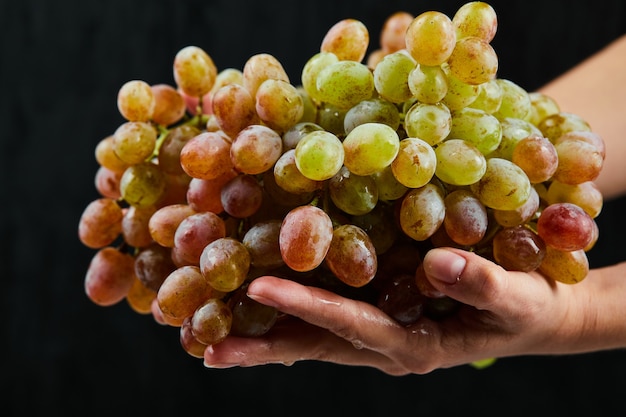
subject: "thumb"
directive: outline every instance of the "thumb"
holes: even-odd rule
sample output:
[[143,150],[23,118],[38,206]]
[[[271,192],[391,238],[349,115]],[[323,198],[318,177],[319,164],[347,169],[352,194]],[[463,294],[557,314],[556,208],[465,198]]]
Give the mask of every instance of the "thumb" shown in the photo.
[[427,253],[423,261],[424,271],[429,281],[437,290],[450,297],[465,304],[470,305],[482,310],[498,310],[498,303],[503,304],[507,302],[507,297],[511,297],[509,285],[508,272],[498,265],[474,253],[453,248],[434,248]]

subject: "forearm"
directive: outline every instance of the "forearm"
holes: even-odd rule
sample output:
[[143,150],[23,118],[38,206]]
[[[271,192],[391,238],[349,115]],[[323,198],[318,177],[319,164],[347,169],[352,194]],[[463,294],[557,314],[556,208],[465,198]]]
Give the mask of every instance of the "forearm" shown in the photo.
[[605,197],[609,199],[626,193],[626,175],[623,164],[626,157],[626,72],[624,68],[626,63],[626,34],[539,90],[555,99],[563,111],[577,114],[590,123],[593,131],[601,135],[605,141],[607,147],[605,164],[597,182]]

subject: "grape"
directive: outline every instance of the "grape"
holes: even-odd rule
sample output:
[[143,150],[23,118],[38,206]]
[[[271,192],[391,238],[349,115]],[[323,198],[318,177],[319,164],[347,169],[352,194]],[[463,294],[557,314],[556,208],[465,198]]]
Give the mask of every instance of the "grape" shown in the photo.
[[226,229],[224,221],[214,213],[210,212],[202,212],[190,215],[184,218],[177,227],[174,237],[174,246],[177,250],[177,253],[184,261],[195,265],[199,263],[202,252],[206,245],[218,239],[225,237],[226,233]]
[[185,116],[186,106],[184,99],[180,93],[172,86],[168,84],[157,84],[151,86],[152,93],[154,97],[154,108],[151,119],[156,123],[163,126],[170,126],[180,121]]
[[152,119],[155,106],[155,98],[152,90],[149,84],[141,80],[131,80],[122,85],[118,92],[117,101],[118,109],[120,113],[126,120],[134,122],[147,122]]
[[555,146],[547,139],[541,136],[531,135],[519,141],[513,149],[511,161],[520,167],[527,175],[532,184],[545,182],[552,178],[556,171],[559,164],[559,157]]
[[227,337],[230,331],[232,323],[232,312],[226,303],[220,299],[216,298],[210,298],[200,306],[196,310],[191,317],[191,324],[190,322],[191,331],[196,340],[202,344],[209,345],[213,345],[221,342]]
[[467,83],[461,80],[450,71],[448,65],[442,65],[442,69],[446,75],[447,83],[448,87],[445,95],[442,101],[451,111],[458,110],[471,105],[479,96],[479,86]]
[[320,100],[343,109],[349,109],[363,100],[371,98],[374,92],[374,77],[372,73],[366,65],[355,61],[340,61],[331,64],[322,69],[317,76],[316,81],[316,87],[318,94]]
[[212,288],[200,271],[200,268],[196,266],[183,266],[176,269],[168,275],[160,287],[157,294],[157,302],[162,313],[169,318],[177,319],[181,321],[186,318],[192,316],[196,309],[212,295]]
[[573,140],[579,140],[593,145],[600,154],[604,160],[606,156],[606,146],[602,137],[598,134],[594,132],[590,131],[572,131],[565,133],[554,140],[553,144],[556,146],[557,145],[564,141]]
[[506,117],[508,118],[500,119],[499,118],[502,130],[502,137],[500,143],[496,149],[487,156],[490,157],[496,157],[511,160],[514,149],[521,140],[531,136],[543,136],[540,130],[529,122],[518,118]]
[[573,251],[585,248],[590,242],[593,236],[593,220],[583,209],[572,203],[554,203],[544,208],[539,217],[537,223],[537,234],[544,240],[546,244],[556,249],[563,251]]
[[478,86],[478,96],[468,105],[470,107],[482,110],[489,114],[495,113],[500,107],[502,102],[503,92],[496,78],[483,83]]
[[125,297],[128,304],[134,311],[140,314],[151,314],[152,304],[153,300],[155,300],[157,292],[148,288],[138,279],[134,279],[130,288]]
[[198,98],[203,96],[209,92],[214,85],[217,74],[217,69],[211,57],[202,49],[196,46],[187,46],[178,51],[174,59],[173,70],[175,81],[177,85],[185,94]]
[[394,178],[401,184],[409,188],[418,188],[424,186],[431,180],[435,173],[437,162],[435,151],[428,143],[421,139],[411,137],[400,140],[400,147],[396,157],[391,164],[391,168]]
[[113,243],[121,233],[122,229],[122,225],[123,213],[122,209],[115,200],[108,198],[99,198],[89,203],[81,215],[79,222],[78,232],[79,240],[86,246],[93,249],[98,249]]
[[405,36],[406,30],[413,20],[414,16],[408,12],[400,11],[392,14],[386,19],[381,30],[379,38],[379,43],[382,50],[386,53],[391,53],[406,48]]
[[176,267],[171,257],[171,249],[160,245],[154,242],[153,244],[141,249],[135,257],[134,266],[135,274],[145,287],[154,291],[158,291],[161,285],[168,275],[174,271]]
[[134,271],[134,260],[132,256],[115,248],[107,246],[98,250],[90,262],[86,274],[84,282],[84,288],[87,296],[94,303],[101,306],[110,306],[116,304],[125,298],[132,285],[135,278]]
[[556,152],[558,156],[558,164],[552,178],[562,183],[575,184],[595,180],[598,176],[603,166],[604,158],[599,150],[592,144],[583,140],[571,139],[569,140],[562,140],[555,144]]
[[540,204],[540,198],[538,193],[534,187],[531,187],[529,197],[526,202],[516,209],[510,210],[493,210],[493,216],[495,221],[500,225],[506,227],[511,227],[524,224],[530,222],[535,214],[538,212]]
[[603,196],[596,183],[591,181],[581,183],[572,185],[562,183],[555,180],[549,184],[545,198],[548,204],[568,202],[576,205],[580,207],[591,217],[595,219],[601,212],[603,205]]
[[498,24],[496,13],[492,6],[487,3],[479,1],[472,1],[464,4],[457,10],[452,19],[452,22],[456,30],[457,39],[461,39],[470,36],[478,37],[486,42],[491,42],[496,33]]
[[445,208],[445,215],[443,224],[448,235],[455,243],[468,246],[476,244],[481,241],[487,231],[488,223],[488,217],[486,208],[469,190],[460,189],[452,192],[446,196],[444,200]]
[[134,247],[138,248],[142,248],[150,245],[153,241],[149,228],[149,223],[150,219],[157,209],[153,206],[142,207],[130,206],[124,215],[122,222],[122,235],[125,242]]
[[315,181],[321,181],[329,179],[335,175],[344,163],[344,146],[337,136],[327,131],[314,131],[303,137],[298,143],[295,149],[295,158],[297,167],[304,176]]
[[120,190],[121,196],[128,204],[138,207],[145,207],[152,206],[158,203],[165,193],[166,181],[164,174],[154,163],[143,163],[141,164],[133,165],[126,169],[120,180]]
[[329,215],[319,208],[314,206],[300,206],[290,211],[284,218],[280,229],[279,242],[282,258],[289,267],[295,271],[302,272],[313,270],[323,262],[331,243],[333,235],[333,225]]
[[129,165],[139,164],[148,159],[153,153],[156,145],[157,133],[154,127],[147,122],[129,121],[119,126],[114,133],[114,139],[113,148],[116,155],[124,162]]
[[499,121],[496,117],[485,112],[482,110],[469,107],[452,112],[450,131],[448,137],[456,139],[462,139],[476,146],[479,151],[485,155],[488,155],[498,147],[502,138],[502,127]]
[[186,192],[186,200],[188,205],[196,212],[209,211],[220,215],[224,210],[221,200],[221,193],[222,189],[227,183],[238,175],[234,169],[232,169],[214,179],[207,180],[196,178],[192,178],[188,185]]
[[123,161],[114,151],[115,145],[114,146],[115,138],[113,134],[100,140],[95,149],[95,158],[99,165],[112,171],[121,174],[130,164]]
[[300,172],[296,164],[295,149],[290,149],[283,153],[275,164],[273,171],[276,184],[284,190],[288,192],[298,194],[309,193],[321,188],[321,183],[306,177]]
[[371,211],[376,205],[378,201],[378,190],[375,180],[370,176],[363,176],[355,174],[349,170],[344,165],[337,174],[330,179],[328,183],[328,189],[330,197],[336,207],[348,214],[357,215],[362,215]]
[[175,175],[186,174],[181,164],[180,159],[181,151],[187,142],[201,133],[199,129],[194,126],[188,125],[180,125],[169,130],[160,145],[157,158],[159,167],[166,173]]
[[530,92],[529,96],[531,103],[531,112],[528,120],[534,125],[537,126],[541,123],[541,121],[547,117],[560,112],[560,108],[557,102],[552,97],[540,92]]
[[424,314],[426,298],[417,288],[414,277],[409,274],[401,274],[391,279],[381,291],[377,301],[377,305],[380,309],[402,325],[407,326],[414,323]]
[[263,190],[260,184],[252,176],[245,174],[239,174],[226,183],[222,188],[220,194],[220,200],[225,212],[234,217],[239,218],[245,218],[250,216],[257,212],[262,203],[263,197]]
[[536,270],[540,265],[546,254],[546,245],[542,239],[534,232],[528,228],[522,225],[511,227],[506,227],[497,232],[493,239],[493,255],[496,262],[506,269],[515,271],[530,272]]
[[148,226],[152,239],[163,247],[174,247],[174,237],[179,224],[187,217],[197,212],[188,204],[173,204],[159,208],[150,218]]
[[369,45],[369,32],[366,26],[359,20],[348,18],[335,23],[327,32],[322,40],[320,51],[333,53],[341,60],[347,60],[361,62],[365,56]]
[[289,78],[281,62],[273,55],[266,53],[262,53],[251,56],[245,63],[243,69],[243,85],[249,92],[251,96],[256,99],[257,90],[264,81],[269,79],[278,80],[289,82]]
[[451,55],[456,42],[456,35],[454,27],[450,18],[443,13],[436,11],[428,11],[422,13],[415,18],[408,27],[405,35],[406,41],[406,49],[415,60],[421,65],[435,66],[444,63]]
[[476,183],[482,178],[486,171],[487,167],[487,162],[485,157],[476,146],[461,139],[447,139],[435,148],[435,152],[437,160],[435,175],[443,182],[454,185],[468,185]]
[[398,236],[397,228],[392,213],[393,206],[389,205],[378,204],[372,210],[365,214],[352,216],[352,223],[363,230],[369,237],[374,247],[377,256],[387,252],[397,240]]
[[[392,167],[395,161],[392,164],[377,172],[372,175],[376,183],[378,191],[379,200],[384,201],[393,201],[403,196],[408,191],[408,187],[403,184],[397,179]],[[400,144],[400,151],[402,148],[402,141]],[[395,159],[398,160],[398,154]]]
[[372,174],[381,170],[390,164],[395,158],[399,149],[399,139],[398,135],[394,129],[387,125],[382,123],[366,123],[355,127],[350,132],[343,141],[344,161],[345,166],[354,174],[363,176]]
[[273,326],[279,317],[279,313],[276,308],[262,304],[248,297],[246,293],[247,285],[244,284],[240,289],[236,290],[228,300],[228,305],[232,314],[232,321],[229,334],[234,336],[243,337],[255,337],[260,336],[268,332]]
[[250,125],[239,132],[237,136],[230,147],[230,155],[233,166],[239,172],[252,175],[260,174],[272,168],[281,155],[282,151],[282,138],[277,132],[263,125]]
[[259,87],[256,94],[256,112],[262,121],[269,127],[280,132],[284,132],[301,120],[304,113],[304,103],[300,94],[296,88],[288,82],[280,80],[267,79]]
[[232,139],[242,130],[250,125],[259,123],[259,118],[256,112],[255,101],[248,90],[243,85],[231,83],[223,86],[214,92],[212,100],[212,111],[221,130]]
[[493,209],[504,210],[513,210],[521,206],[526,202],[530,195],[531,184],[523,170],[508,160],[499,158],[488,158],[485,174],[481,177],[479,181],[470,185],[471,189],[485,206]]
[[315,123],[311,122],[299,122],[283,133],[282,137],[283,143],[283,152],[293,149],[295,149],[299,141],[305,136],[309,133],[316,131],[320,131],[324,129]]
[[451,127],[452,119],[451,113],[447,106],[441,103],[430,104],[417,102],[410,107],[405,116],[404,123],[404,127],[408,136],[421,139],[433,146],[441,142],[449,135]]
[[182,347],[190,356],[201,359],[204,357],[204,352],[206,349],[207,345],[198,341],[193,334],[191,328],[191,317],[187,317],[182,323],[180,327],[180,342]]
[[538,127],[543,135],[554,143],[558,138],[567,133],[574,132],[587,132],[591,131],[590,125],[580,116],[576,114],[561,111],[550,115],[546,117],[539,123]]
[[445,215],[445,204],[442,190],[434,184],[430,183],[420,188],[410,190],[403,199],[399,211],[399,221],[402,231],[408,236],[417,241],[424,241],[434,234],[437,229],[442,225]]
[[447,93],[448,87],[447,77],[441,66],[434,66],[416,65],[409,74],[407,80],[408,86],[414,98],[422,103],[431,104],[435,104],[443,100]]
[[409,75],[416,65],[416,62],[407,53],[398,51],[386,55],[376,66],[373,73],[374,77],[374,85],[379,96],[393,103],[401,103],[411,98],[413,94],[410,89],[408,83],[408,79]]
[[332,64],[337,63],[339,60],[335,54],[331,52],[320,52],[309,58],[309,59],[305,64],[302,70],[301,77],[302,86],[309,96],[316,102],[322,102],[322,95],[317,85],[317,79],[321,71]]
[[528,92],[511,80],[501,78],[496,80],[502,89],[502,100],[500,108],[493,114],[500,119],[508,117],[525,120],[530,116],[531,110],[531,104]]
[[478,85],[489,81],[495,79],[498,68],[498,59],[496,53],[490,44],[486,41],[478,37],[468,36],[458,40],[448,60],[449,69],[457,78],[463,82],[474,85]]
[[180,164],[184,171],[190,176],[194,178],[207,179],[214,179],[233,168],[233,163],[231,160],[231,142],[218,132],[202,132],[185,143],[180,152]]
[[271,219],[273,220],[262,221],[255,224],[246,232],[241,241],[247,249],[250,255],[250,262],[252,266],[265,269],[273,269],[284,265],[280,250],[279,239],[280,230],[282,221],[278,219]]
[[328,103],[322,103],[319,108],[317,115],[316,122],[321,128],[342,138],[345,136],[345,116],[350,109],[342,109]]
[[379,98],[373,98],[368,100],[364,100],[348,110],[345,114],[344,119],[344,127],[346,136],[357,126],[367,123],[380,123],[385,124],[392,128],[395,132],[400,126],[400,115],[397,107],[389,101]]
[[541,264],[538,269],[543,274],[557,281],[567,284],[574,284],[580,282],[587,277],[589,270],[589,263],[585,252],[583,249],[571,251],[562,251],[547,245],[546,250],[546,254]]
[[94,181],[95,188],[102,197],[110,198],[115,200],[121,198],[120,188],[120,184],[122,173],[113,171],[103,166],[100,166],[97,171]]
[[374,278],[377,268],[377,260],[375,248],[367,233],[357,226],[349,224],[339,226],[334,229],[332,240],[325,259],[326,264],[333,273],[343,282],[354,287],[361,287],[367,284]]
[[246,278],[250,265],[250,254],[243,243],[231,237],[223,237],[213,241],[206,245],[202,251],[200,258],[200,269],[209,284],[215,289],[222,292],[230,292],[240,287]]

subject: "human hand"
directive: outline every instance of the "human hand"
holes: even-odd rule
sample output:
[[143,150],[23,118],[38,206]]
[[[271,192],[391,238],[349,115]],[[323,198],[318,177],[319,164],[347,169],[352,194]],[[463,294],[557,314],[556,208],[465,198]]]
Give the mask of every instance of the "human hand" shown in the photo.
[[454,316],[437,321],[423,317],[410,326],[402,326],[373,305],[345,298],[323,289],[304,286],[293,281],[267,276],[258,278],[249,285],[248,295],[259,302],[276,307],[288,315],[263,337],[251,338],[228,337],[225,341],[206,349],[204,358],[206,366],[220,368],[235,366],[252,366],[271,363],[289,364],[303,360],[317,360],[348,365],[371,366],[393,375],[413,373],[424,374],[438,368],[447,368],[487,358],[529,354],[565,352],[568,343],[579,335],[586,308],[574,308],[580,297],[576,296],[575,285],[557,283],[538,273],[510,272],[476,254],[456,249],[433,249],[424,257],[424,266],[428,279],[437,290],[464,304]]

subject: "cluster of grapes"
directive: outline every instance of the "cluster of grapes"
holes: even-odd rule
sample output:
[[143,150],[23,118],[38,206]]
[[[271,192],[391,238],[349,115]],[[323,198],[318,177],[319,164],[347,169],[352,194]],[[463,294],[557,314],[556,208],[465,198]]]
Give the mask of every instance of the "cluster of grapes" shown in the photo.
[[472,250],[509,270],[538,271],[555,280],[573,284],[586,277],[589,267],[586,254],[599,237],[595,219],[602,207],[602,196],[593,181],[602,169],[605,153],[604,143],[582,117],[562,111],[552,97],[527,91],[508,79],[497,78],[498,59],[490,43],[497,29],[497,15],[487,2],[471,2],[461,6],[453,17],[432,10],[416,16],[401,11],[388,17],[380,33],[380,49],[367,53],[370,41],[366,25],[355,19],[340,20],[324,35],[319,52],[305,62],[298,85],[291,83],[281,63],[271,54],[250,56],[242,70],[230,68],[219,71],[208,53],[191,45],[178,51],[173,64],[174,84],[150,85],[138,79],[121,86],[116,102],[125,122],[98,144],[94,153],[100,166],[94,182],[101,197],[87,205],[78,224],[81,243],[97,251],[86,272],[85,294],[97,305],[111,305],[125,299],[136,312],[153,315],[159,323],[180,327],[181,344],[190,355],[201,357],[206,346],[221,342],[227,335],[256,336],[266,333],[280,317],[279,312],[245,297],[246,285],[257,276],[269,274],[320,287],[375,304],[401,324],[411,324],[424,315],[435,318],[454,313],[459,304],[436,291],[424,277],[421,256],[431,247],[450,246]]

